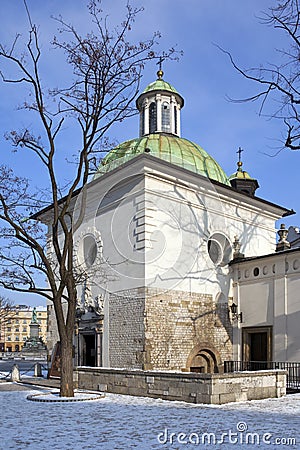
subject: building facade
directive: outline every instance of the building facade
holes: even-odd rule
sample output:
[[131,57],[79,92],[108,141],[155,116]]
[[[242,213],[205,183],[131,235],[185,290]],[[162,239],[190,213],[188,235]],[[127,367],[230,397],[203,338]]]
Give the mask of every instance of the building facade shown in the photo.
[[[244,342],[257,343],[260,335],[254,336],[257,328],[262,326],[272,344],[267,355],[271,360],[284,354],[277,353],[285,341],[281,339],[282,328],[274,314],[270,312],[271,302],[265,282],[279,286],[278,278],[287,278],[280,268],[283,254],[276,252],[275,221],[293,212],[256,196],[257,181],[244,171],[240,159],[236,172],[229,178],[215,160],[198,145],[180,136],[181,110],[184,104],[183,99],[173,86],[163,80],[163,73],[159,70],[157,80],[149,85],[138,98],[136,103],[140,114],[140,136],[120,145],[107,154],[93,179],[73,201],[71,212],[74,218],[83,217],[74,234],[75,246],[74,251],[75,265],[85,276],[85,281],[78,289],[78,306],[74,337],[75,365],[83,365],[125,368],[222,372],[224,361],[253,356]],[[53,307],[49,305],[49,324],[48,344],[53,347],[57,339]],[[49,210],[40,213],[40,220],[49,224]],[[276,259],[276,263],[260,265],[264,259]],[[299,353],[285,353],[285,358],[292,358]],[[247,270],[252,277],[243,278]],[[272,269],[274,264],[279,266],[273,274]],[[293,300],[297,310],[299,301]],[[241,318],[240,309],[245,321],[235,319]],[[295,340],[299,332],[293,331]],[[288,326],[295,325],[294,318]]]
[[[11,316],[6,318],[1,325],[0,351],[5,352],[17,352],[21,351],[26,340],[30,335],[30,326],[33,308],[28,307],[25,305],[17,305],[15,309],[12,311]],[[37,321],[39,324],[39,335],[42,339],[44,343],[46,343],[47,335],[47,313],[46,308],[38,307],[36,312],[37,316]]]
[[300,248],[294,248],[256,258],[245,258],[231,262],[231,266],[233,278],[233,297],[239,308],[239,314],[242,314],[242,322],[239,320],[235,321],[235,333],[233,357],[235,360],[248,361],[255,361],[300,362],[300,334],[299,330],[300,308],[299,294],[300,284]]

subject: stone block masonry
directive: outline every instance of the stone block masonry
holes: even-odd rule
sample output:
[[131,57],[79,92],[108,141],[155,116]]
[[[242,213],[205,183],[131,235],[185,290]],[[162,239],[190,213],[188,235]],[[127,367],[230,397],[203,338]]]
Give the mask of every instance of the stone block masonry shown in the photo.
[[[145,350],[146,358],[144,369],[179,370],[195,365],[201,365],[201,358],[188,361],[190,354],[195,349],[207,348],[214,353],[218,353],[221,361],[232,358],[232,327],[229,320],[227,303],[220,304],[213,301],[212,296],[207,294],[191,293],[180,291],[163,291],[147,288],[145,294]],[[205,371],[211,371],[206,366]],[[196,351],[195,358],[198,356]]]
[[228,374],[207,374],[151,371],[116,369],[95,368],[77,367],[74,373],[74,378],[78,388],[112,393],[166,399],[164,400],[184,401],[190,403],[219,404],[269,398],[277,398],[286,394],[286,371],[282,370],[249,372],[239,372]]
[[[195,366],[204,372],[222,372],[222,361],[232,359],[232,325],[229,319],[227,302],[221,303],[214,301],[211,295],[171,290],[164,291],[159,289],[142,287],[110,295],[109,305],[109,334],[110,366],[136,369],[153,370],[176,370],[189,369]],[[211,367],[207,367],[206,360],[211,355],[212,362]],[[207,356],[201,357],[201,352],[205,351]]]
[[123,292],[118,295],[111,294],[109,308],[109,335],[110,363],[112,367],[139,368],[143,368],[144,342],[144,289],[127,292]]

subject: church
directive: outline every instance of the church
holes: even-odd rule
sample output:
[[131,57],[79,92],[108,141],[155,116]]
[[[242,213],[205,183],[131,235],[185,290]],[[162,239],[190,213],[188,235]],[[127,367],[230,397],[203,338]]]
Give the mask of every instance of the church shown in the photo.
[[[84,208],[84,216],[74,235],[74,256],[77,266],[84,269],[86,276],[79,289],[76,322],[74,333],[74,365],[98,367],[172,371],[184,371],[218,373],[224,371],[224,361],[300,361],[299,337],[300,304],[298,294],[300,287],[300,248],[289,243],[288,232],[282,223],[277,244],[275,222],[294,211],[260,198],[255,194],[259,183],[244,170],[240,153],[236,172],[228,177],[217,162],[197,144],[181,136],[181,115],[184,105],[184,98],[165,78],[161,68],[154,82],[148,85],[135,101],[139,114],[139,137],[120,144],[106,155],[93,178],[74,200],[72,213],[76,218]],[[49,327],[48,344],[51,350],[57,340],[53,307],[49,304]]]

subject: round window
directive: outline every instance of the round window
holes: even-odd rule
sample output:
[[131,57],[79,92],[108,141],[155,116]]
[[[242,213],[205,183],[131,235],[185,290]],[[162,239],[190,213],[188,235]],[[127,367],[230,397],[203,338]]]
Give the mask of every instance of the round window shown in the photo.
[[229,241],[223,234],[219,233],[214,233],[209,239],[207,245],[208,253],[211,260],[215,265],[223,266],[229,263],[231,256],[232,250],[231,245]]
[[259,275],[259,268],[257,267],[256,266],[253,270],[253,274],[255,277]]
[[88,270],[92,267],[101,262],[102,258],[102,241],[100,233],[96,229],[92,228],[87,228],[84,232],[80,233],[77,238],[74,242],[74,265],[76,269],[80,274],[82,270],[83,271]]
[[97,257],[97,243],[93,235],[88,235],[84,237],[83,244],[83,248],[84,260],[87,267],[91,267],[95,262]]
[[222,258],[222,249],[220,245],[217,240],[210,239],[208,242],[208,251],[210,258],[215,265],[216,263],[216,265],[220,263]]

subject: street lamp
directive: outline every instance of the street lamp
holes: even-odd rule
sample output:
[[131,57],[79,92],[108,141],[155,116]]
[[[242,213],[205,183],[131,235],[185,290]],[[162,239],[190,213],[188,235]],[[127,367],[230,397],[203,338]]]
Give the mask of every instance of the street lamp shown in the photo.
[[238,313],[238,306],[234,303],[232,303],[230,307],[231,315],[232,315],[232,319],[233,321],[237,321],[241,323],[243,322],[243,317],[242,312]]

